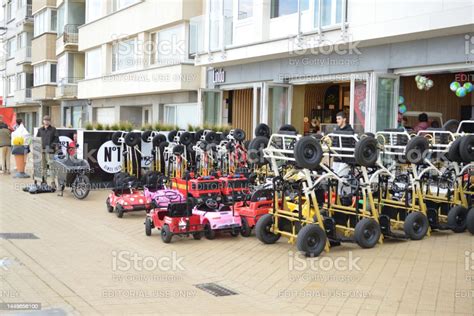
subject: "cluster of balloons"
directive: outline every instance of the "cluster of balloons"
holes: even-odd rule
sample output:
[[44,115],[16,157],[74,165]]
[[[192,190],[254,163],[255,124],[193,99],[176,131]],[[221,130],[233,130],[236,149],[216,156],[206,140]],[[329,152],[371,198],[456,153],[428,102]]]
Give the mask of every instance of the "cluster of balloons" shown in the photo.
[[434,85],[434,81],[424,76],[418,75],[415,78],[416,84],[417,82],[417,87],[419,90],[423,90],[427,91],[433,87]]
[[398,100],[399,108],[399,112],[400,114],[404,114],[407,110],[407,108],[405,104],[404,105],[405,101],[405,100],[403,96],[399,96],[399,102]]
[[450,84],[450,90],[454,92],[455,92],[456,96],[460,97],[460,98],[464,97],[469,93],[473,91],[473,84],[469,82],[463,83],[465,84],[461,86],[461,85],[459,82],[455,81]]

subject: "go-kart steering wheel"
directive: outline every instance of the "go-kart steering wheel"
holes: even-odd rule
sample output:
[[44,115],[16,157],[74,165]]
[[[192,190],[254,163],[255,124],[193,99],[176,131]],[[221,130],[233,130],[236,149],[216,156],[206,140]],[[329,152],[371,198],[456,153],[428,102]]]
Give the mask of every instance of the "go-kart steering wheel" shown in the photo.
[[212,199],[208,199],[205,201],[205,205],[209,208],[212,209],[216,209],[218,208],[218,204],[216,200]]

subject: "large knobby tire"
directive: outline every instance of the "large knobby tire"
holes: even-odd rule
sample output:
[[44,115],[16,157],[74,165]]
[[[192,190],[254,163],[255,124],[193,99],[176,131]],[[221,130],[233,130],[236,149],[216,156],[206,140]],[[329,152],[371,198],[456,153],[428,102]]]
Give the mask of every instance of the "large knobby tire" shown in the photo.
[[255,228],[256,237],[263,243],[266,244],[273,244],[277,242],[281,236],[280,234],[275,234],[271,232],[271,229],[273,225],[273,215],[271,214],[264,214],[257,222]]
[[323,151],[319,142],[314,138],[310,136],[306,136],[299,139],[296,144],[294,150],[294,154],[297,165],[302,168],[313,170],[319,167],[323,155]]
[[163,242],[166,243],[170,243],[173,235],[172,234],[168,225],[166,224],[162,227],[161,232],[161,237]]
[[302,228],[299,232],[297,236],[297,249],[301,252],[306,256],[311,257],[315,257],[319,256],[324,249],[326,245],[326,239],[327,239],[325,231],[318,225],[308,224]]
[[354,154],[356,162],[359,166],[370,167],[374,166],[377,161],[379,156],[379,152],[378,143],[376,139],[370,136],[366,136],[361,139],[357,142],[355,146],[355,150]]
[[234,129],[233,133],[233,137],[238,141],[244,141],[246,137],[246,134],[244,130],[240,129]]
[[116,145],[120,145],[121,144],[120,139],[122,138],[123,132],[119,131],[117,131],[112,134],[112,140],[111,138],[112,142]]
[[248,162],[259,165],[262,165],[266,163],[266,159],[265,161],[264,156],[263,150],[267,147],[269,139],[265,137],[261,136],[259,136],[255,138],[249,143],[248,150]]
[[447,159],[453,162],[458,162],[458,163],[462,162],[462,157],[461,159],[459,148],[460,148],[460,144],[462,140],[462,137],[455,139],[454,142],[451,143],[447,153]]
[[468,213],[467,218],[467,224],[466,226],[468,231],[472,234],[474,234],[474,208],[471,208]]
[[141,137],[142,141],[148,143],[150,142],[150,138],[153,132],[154,131],[147,130],[149,131],[144,131],[141,135]]
[[131,132],[130,132],[126,134],[125,139],[125,144],[128,146],[132,147],[136,146],[140,143],[141,139],[141,138],[138,134]]
[[428,141],[425,137],[421,136],[416,136],[409,141],[406,147],[406,158],[409,163],[415,164],[417,165],[422,163],[427,154],[429,147],[429,143]]
[[193,137],[191,133],[187,132],[183,132],[180,136],[180,138],[179,140],[181,144],[186,146],[192,143],[193,141]]
[[173,153],[174,155],[178,155],[178,156],[183,154],[185,150],[185,147],[182,145],[179,144],[173,147]]
[[255,130],[255,136],[257,137],[261,136],[262,137],[270,138],[271,134],[271,130],[269,126],[266,124],[262,123],[258,125],[257,126]]
[[467,221],[468,209],[460,205],[456,206],[455,206],[449,210],[447,222],[449,227],[453,232],[457,233],[461,233],[465,231],[467,226]]
[[215,143],[217,139],[218,141],[220,138],[216,132],[210,131],[206,134],[205,139],[205,141],[209,143]]
[[419,212],[411,212],[406,218],[404,224],[404,232],[410,239],[415,240],[420,240],[427,234],[429,227],[429,222],[427,218],[423,213]]
[[204,130],[199,130],[195,132],[194,138],[196,142],[200,141],[202,136],[204,132]]
[[354,234],[354,238],[358,245],[362,248],[372,248],[376,245],[379,240],[381,235],[381,231],[380,226],[373,218],[364,218],[356,224]]
[[279,132],[292,132],[297,134],[298,133],[296,128],[293,126],[289,124],[285,124],[280,127]]
[[151,236],[152,232],[152,225],[153,227],[152,220],[148,217],[146,217],[145,222],[145,232],[146,236]]
[[170,142],[174,142],[174,139],[178,132],[177,130],[173,130],[171,131],[170,131],[167,137],[169,143]]
[[467,136],[463,136],[459,146],[459,152],[462,159],[464,163],[470,163],[474,161],[474,135],[465,135]]
[[252,230],[249,226],[247,219],[245,217],[241,217],[242,224],[240,234],[244,237],[249,237],[251,236],[251,232]]
[[457,130],[459,126],[460,122],[458,120],[452,119],[444,123],[443,127],[443,130],[448,131],[453,133],[457,132]]
[[154,136],[152,140],[152,143],[154,147],[158,147],[161,143],[166,142],[167,139],[165,135],[161,134],[158,134]]

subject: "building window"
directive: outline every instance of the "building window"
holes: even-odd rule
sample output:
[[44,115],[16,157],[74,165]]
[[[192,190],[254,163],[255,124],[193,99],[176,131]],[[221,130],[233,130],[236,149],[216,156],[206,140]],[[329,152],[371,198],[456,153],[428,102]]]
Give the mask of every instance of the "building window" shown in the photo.
[[[271,18],[276,18],[278,17],[296,13],[298,12],[298,1],[296,0],[272,0],[271,3]],[[304,11],[309,9],[309,0],[300,0],[301,11]]]
[[113,12],[120,10],[133,4],[138,2],[138,0],[113,0]]
[[131,39],[125,40],[114,43],[112,49],[112,72],[119,71],[129,69],[136,68],[137,64],[137,41],[136,37]]
[[17,45],[16,41],[16,37],[13,37],[8,40],[7,41],[7,58],[13,58],[16,51],[16,45]]
[[102,11],[102,6],[103,0],[87,0],[86,3],[86,23],[96,20],[102,17],[103,16]]
[[41,63],[43,64],[35,65],[34,68],[34,86],[37,86],[47,84],[55,84],[57,75],[56,74],[56,68],[57,68],[56,64],[50,63]]
[[[319,28],[319,21],[321,21],[321,27],[326,27],[340,24],[342,22],[343,12],[342,13],[343,5],[343,1],[347,0],[315,0],[315,26]],[[319,8],[321,8],[321,12],[319,12]]]
[[239,0],[238,5],[238,18],[239,20],[249,18],[253,16],[253,0]]
[[101,48],[97,48],[86,52],[86,72],[85,74],[86,78],[96,78],[101,76],[102,74],[101,61]]
[[179,26],[167,29],[158,32],[151,37],[154,42],[155,48],[155,55],[154,59],[158,64],[167,65],[173,65],[181,63],[187,55],[187,51],[184,28],[183,26]]
[[15,91],[16,91],[16,75],[12,75],[7,77],[7,92],[8,96],[13,96]]
[[13,19],[14,17],[14,11],[15,5],[14,1],[9,1],[7,4],[6,10],[7,22]]
[[45,9],[41,12],[35,15],[34,20],[34,35],[35,37],[47,32],[56,32],[57,22],[57,14],[56,10],[53,10],[48,8],[46,9]]
[[17,90],[24,90],[25,88],[26,80],[25,73],[19,73],[17,76],[17,80],[16,84]]

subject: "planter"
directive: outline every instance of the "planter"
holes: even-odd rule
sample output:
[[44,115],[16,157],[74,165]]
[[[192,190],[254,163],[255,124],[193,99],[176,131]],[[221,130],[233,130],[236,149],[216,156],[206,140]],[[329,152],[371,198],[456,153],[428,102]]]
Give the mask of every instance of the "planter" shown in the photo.
[[16,168],[17,172],[22,173],[26,172],[25,171],[25,159],[26,155],[22,154],[16,154],[18,155],[13,155],[15,156],[15,160]]

